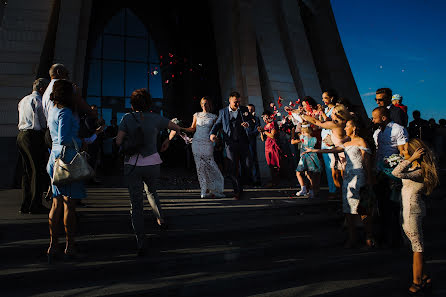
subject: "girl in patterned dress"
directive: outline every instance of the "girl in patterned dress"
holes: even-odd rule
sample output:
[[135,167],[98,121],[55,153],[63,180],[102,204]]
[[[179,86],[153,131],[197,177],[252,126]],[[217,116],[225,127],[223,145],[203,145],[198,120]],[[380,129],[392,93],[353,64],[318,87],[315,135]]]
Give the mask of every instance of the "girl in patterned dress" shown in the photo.
[[[316,153],[312,153],[302,154],[304,152],[308,149],[312,149],[315,148],[317,142],[317,138],[313,136],[313,131],[309,124],[302,124],[301,134],[299,139],[292,139],[291,142],[293,144],[301,144],[301,157],[299,161],[298,165],[296,169],[296,175],[299,183],[302,189],[295,194],[298,196],[304,196],[308,194],[310,199],[314,197],[313,186],[313,177],[315,173],[320,173],[321,169],[320,161]],[[310,188],[308,192],[303,177],[306,176],[310,183]]]

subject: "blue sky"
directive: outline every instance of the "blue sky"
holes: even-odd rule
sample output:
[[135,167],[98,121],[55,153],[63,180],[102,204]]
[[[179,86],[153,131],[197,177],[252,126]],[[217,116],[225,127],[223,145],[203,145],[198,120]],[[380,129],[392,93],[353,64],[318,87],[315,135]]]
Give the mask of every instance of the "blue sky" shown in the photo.
[[441,118],[446,118],[446,57],[446,0],[331,0],[333,10],[346,54],[365,107],[369,115],[376,105],[374,91],[380,87],[390,87],[394,92],[403,95],[403,104],[408,105],[410,120],[413,109],[420,110],[423,118],[428,119],[434,117],[437,121]]

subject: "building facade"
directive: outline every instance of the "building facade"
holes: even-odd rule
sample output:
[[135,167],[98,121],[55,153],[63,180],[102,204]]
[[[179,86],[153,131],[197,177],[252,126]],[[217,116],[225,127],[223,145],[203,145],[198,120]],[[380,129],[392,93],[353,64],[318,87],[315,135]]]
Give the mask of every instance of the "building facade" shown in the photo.
[[[129,109],[129,97],[133,89],[147,87],[155,100],[155,108],[170,118],[175,117],[191,121],[193,113],[199,110],[198,100],[205,95],[212,97],[217,108],[227,105],[228,94],[233,90],[239,90],[244,104],[253,103],[259,115],[280,95],[286,101],[309,95],[319,101],[323,89],[333,88],[356,105],[363,106],[341,42],[329,0],[199,0],[193,1],[75,0],[2,1],[0,15],[0,142],[2,149],[0,163],[4,169],[0,187],[12,186],[18,158],[15,142],[17,131],[17,102],[31,92],[32,82],[39,77],[48,77],[49,67],[54,63],[64,63],[70,71],[70,78],[83,89],[83,95],[89,103],[98,105],[100,113],[107,123],[113,116],[118,118]],[[259,159],[263,160],[263,145],[259,144]]]

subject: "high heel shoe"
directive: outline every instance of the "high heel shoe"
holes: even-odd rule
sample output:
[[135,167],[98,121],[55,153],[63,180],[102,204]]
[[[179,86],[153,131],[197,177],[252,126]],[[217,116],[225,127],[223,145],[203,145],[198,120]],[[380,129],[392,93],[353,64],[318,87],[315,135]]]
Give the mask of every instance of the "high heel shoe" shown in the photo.
[[[409,296],[424,296],[424,288],[423,283],[419,284],[412,283],[412,284],[408,291]],[[415,291],[411,291],[410,288],[414,287]]]
[[431,278],[427,275],[425,275],[422,279],[422,285],[426,295],[428,296],[432,294],[432,283]]
[[54,264],[57,256],[56,255],[56,250],[54,249],[49,249],[47,252],[47,264],[51,265]]

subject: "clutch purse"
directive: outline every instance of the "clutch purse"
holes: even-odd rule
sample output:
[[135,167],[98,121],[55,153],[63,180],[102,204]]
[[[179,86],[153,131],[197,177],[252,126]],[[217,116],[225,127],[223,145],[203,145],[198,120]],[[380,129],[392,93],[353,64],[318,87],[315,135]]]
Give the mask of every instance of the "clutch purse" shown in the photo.
[[80,152],[78,146],[76,142],[73,137],[73,142],[76,150],[76,154],[70,162],[64,162],[65,147],[63,147],[60,157],[55,160],[52,183],[56,186],[64,185],[79,181],[86,180],[92,178],[95,174],[93,169],[88,163],[87,158],[88,154],[85,152]]

